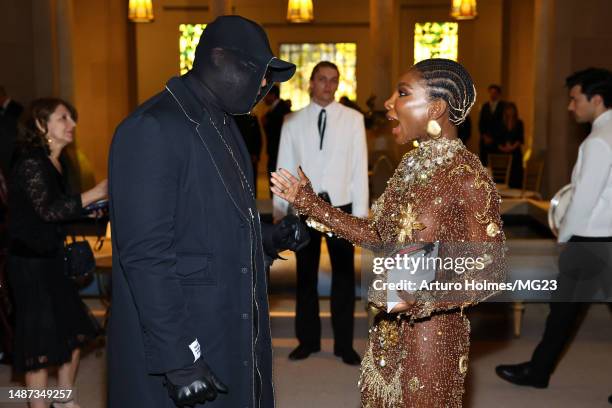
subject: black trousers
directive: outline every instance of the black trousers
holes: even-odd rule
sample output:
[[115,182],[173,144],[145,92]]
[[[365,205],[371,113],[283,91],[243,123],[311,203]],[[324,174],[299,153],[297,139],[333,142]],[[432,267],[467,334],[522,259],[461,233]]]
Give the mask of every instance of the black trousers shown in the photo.
[[560,272],[558,280],[557,300],[550,303],[550,312],[547,318],[543,337],[533,353],[531,360],[532,371],[535,377],[546,379],[550,377],[564,350],[574,333],[581,316],[591,303],[584,302],[588,296],[603,287],[610,288],[610,252],[612,237],[596,238],[573,236],[559,258],[559,266]]
[[[340,352],[352,348],[353,338],[355,296],[354,263],[354,246],[343,238],[325,236],[332,267],[331,301],[331,316],[334,339],[334,352]],[[319,349],[321,341],[321,322],[319,314],[319,297],[317,289],[322,233],[309,227],[311,240],[307,246],[296,253],[297,265],[297,294],[295,326],[296,336],[301,345],[314,349]],[[348,213],[352,213],[352,205],[348,204],[339,208]]]

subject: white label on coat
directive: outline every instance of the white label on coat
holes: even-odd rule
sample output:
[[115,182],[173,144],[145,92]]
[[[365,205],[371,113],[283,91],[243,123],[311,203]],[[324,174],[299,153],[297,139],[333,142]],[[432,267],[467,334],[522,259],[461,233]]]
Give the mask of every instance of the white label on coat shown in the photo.
[[201,354],[200,344],[199,343],[197,339],[194,342],[189,345],[189,347],[191,350],[194,356],[194,362],[198,360],[200,358]]

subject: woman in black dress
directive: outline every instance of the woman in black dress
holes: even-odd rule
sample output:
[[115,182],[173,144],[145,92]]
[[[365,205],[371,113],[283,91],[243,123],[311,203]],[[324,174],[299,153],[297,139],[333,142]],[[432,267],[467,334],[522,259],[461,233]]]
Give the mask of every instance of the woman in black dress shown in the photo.
[[[14,298],[16,326],[15,334],[14,371],[24,374],[27,389],[46,389],[49,367],[58,367],[58,389],[72,389],[79,360],[79,347],[87,340],[95,336],[95,328],[73,282],[63,274],[63,241],[62,222],[81,217],[83,213],[83,207],[107,196],[107,184],[105,180],[83,194],[70,195],[65,189],[65,175],[60,157],[63,148],[73,141],[76,118],[75,109],[67,102],[53,98],[46,98],[33,101],[22,119],[8,184],[9,196],[9,281]],[[51,406],[59,408],[74,408],[79,406],[67,395],[64,400],[54,402]],[[31,400],[31,408],[47,407],[43,400]]]
[[499,137],[500,144],[498,146],[499,151],[503,153],[512,155],[512,162],[509,181],[509,187],[514,188],[522,188],[523,180],[523,158],[522,149],[524,142],[524,130],[523,123],[518,117],[518,111],[515,103],[506,103],[503,112],[503,120]]

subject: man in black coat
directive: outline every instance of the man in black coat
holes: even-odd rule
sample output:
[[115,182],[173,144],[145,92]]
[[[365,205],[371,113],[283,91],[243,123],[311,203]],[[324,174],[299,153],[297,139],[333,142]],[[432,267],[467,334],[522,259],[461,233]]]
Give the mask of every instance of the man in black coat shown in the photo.
[[285,116],[292,111],[288,103],[280,98],[280,92],[279,87],[275,84],[264,99],[265,104],[270,107],[263,117],[263,127],[266,135],[266,139],[268,160],[267,167],[269,173],[277,170],[276,166],[282,127]]
[[139,407],[164,408],[187,405],[235,408],[273,407],[272,355],[266,280],[266,259],[274,258],[279,250],[300,242],[298,223],[282,222],[274,226],[262,225],[256,211],[249,155],[232,115],[247,114],[274,83],[288,80],[295,73],[295,65],[273,58],[265,32],[255,23],[238,16],[223,16],[208,25],[197,48],[192,71],[184,76],[170,79],[164,90],[144,103],[119,125],[112,143],[109,162],[110,211],[113,241],[113,294],[108,343],[109,408]]
[[482,163],[486,166],[488,162],[488,155],[497,152],[498,138],[503,122],[503,113],[505,102],[501,100],[502,90],[499,85],[492,84],[488,87],[489,99],[482,107],[479,119],[480,145],[480,158]]
[[23,110],[23,106],[9,97],[4,87],[0,86],[0,169],[6,178],[8,175],[11,158],[17,133],[17,124]]
[[249,114],[247,115],[240,115],[235,117],[236,123],[243,138],[250,156],[253,173],[253,181],[255,196],[257,196],[258,165],[261,153],[262,141],[261,131],[259,126],[259,122],[256,116]]

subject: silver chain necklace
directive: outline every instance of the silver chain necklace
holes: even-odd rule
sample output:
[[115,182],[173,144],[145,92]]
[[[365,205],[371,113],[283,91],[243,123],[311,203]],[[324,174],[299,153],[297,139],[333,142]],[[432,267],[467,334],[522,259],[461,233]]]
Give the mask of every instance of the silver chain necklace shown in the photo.
[[[239,164],[234,155],[234,152],[225,140],[222,134],[212,119],[212,118],[209,114],[209,120],[212,125],[215,129],[220,138],[231,156],[235,166],[238,170],[240,174],[241,178],[241,184],[244,190],[244,185],[246,184],[248,190],[252,198],[255,200],[255,195],[246,176],[242,170]],[[225,116],[224,121],[225,123]]]

